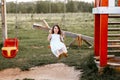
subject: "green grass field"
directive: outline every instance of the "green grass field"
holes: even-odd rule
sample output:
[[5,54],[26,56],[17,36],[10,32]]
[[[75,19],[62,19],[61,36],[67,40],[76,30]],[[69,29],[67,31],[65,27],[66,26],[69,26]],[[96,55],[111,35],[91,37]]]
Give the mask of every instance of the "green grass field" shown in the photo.
[[[55,24],[59,24],[62,30],[70,31],[86,35],[93,37],[94,35],[94,18],[93,14],[87,13],[66,13],[64,17],[64,14],[22,14],[17,14],[17,22],[18,28],[16,30],[15,28],[15,23],[16,19],[15,18],[16,14],[9,14],[7,15],[8,27],[8,37],[10,38],[14,38],[17,34],[17,36],[19,40],[19,51],[16,57],[12,59],[7,59],[2,57],[2,54],[0,57],[0,70],[2,70],[8,68],[13,68],[18,67],[22,70],[30,70],[28,69],[35,66],[39,66],[47,64],[56,63],[64,63],[70,66],[75,66],[77,70],[78,69],[82,69],[83,70],[83,74],[80,80],[119,80],[120,77],[114,72],[114,70],[107,68],[108,69],[104,71],[103,75],[99,75],[97,72],[97,68],[94,62],[93,61],[93,54],[94,56],[93,48],[89,49],[87,45],[83,42],[82,46],[79,49],[76,44],[69,48],[68,51],[69,56],[67,58],[63,58],[60,60],[59,60],[52,54],[50,49],[48,47],[49,43],[47,40],[47,38],[48,32],[47,32],[40,30],[36,30],[32,28],[33,23],[35,23],[42,24],[41,20],[44,19],[46,20],[51,27]],[[66,37],[65,40],[66,45],[67,45],[71,42],[72,38]],[[0,35],[1,39],[0,37],[1,48],[2,46],[2,36]],[[18,32],[16,33],[15,34],[15,30]],[[1,31],[0,33],[1,35]]]

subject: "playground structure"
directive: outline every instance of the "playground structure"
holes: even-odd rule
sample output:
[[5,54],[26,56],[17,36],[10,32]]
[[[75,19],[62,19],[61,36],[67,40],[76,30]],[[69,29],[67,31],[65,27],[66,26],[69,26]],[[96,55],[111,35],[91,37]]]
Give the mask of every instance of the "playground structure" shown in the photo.
[[[82,40],[83,41],[89,46],[90,49],[93,45],[92,46],[93,42],[93,38],[89,36],[84,35],[71,32],[67,31],[62,31],[66,37],[67,36],[73,38],[73,42],[72,40],[69,45],[70,46],[76,42],[78,45],[79,48],[82,44]],[[41,21],[43,22],[45,26],[38,24],[33,24],[33,28],[42,30],[49,31],[51,29],[47,22],[44,20]]]
[[[93,9],[93,13],[95,16],[95,24],[94,26],[95,30],[94,35],[95,33],[94,37],[95,35],[94,42],[94,46],[95,60],[96,58],[95,62],[98,64],[99,68],[100,69],[108,65],[120,70],[120,58],[118,57],[113,56],[115,55],[108,55],[109,52],[120,52],[120,45],[119,42],[120,44],[119,36],[120,38],[120,34],[119,33],[113,34],[108,34],[108,31],[112,31],[117,32],[115,31],[120,31],[120,28],[108,28],[108,25],[120,25],[120,23],[118,22],[107,22],[109,21],[108,18],[120,18],[120,6],[119,8],[120,4],[120,0],[118,0],[118,6],[115,6],[115,0],[95,0],[95,8]],[[113,38],[109,39],[109,37],[113,37],[117,38],[113,40]],[[114,49],[110,51],[108,49]],[[119,15],[117,15],[118,13]]]
[[[120,23],[118,22],[108,22],[108,18],[120,18],[120,16],[119,16],[115,14],[120,14],[120,7],[115,7],[115,0],[95,0],[95,8],[93,10],[93,14],[95,14],[95,32],[94,45],[95,61],[97,63],[100,68],[102,68],[108,65],[115,67],[117,67],[118,70],[120,66],[120,58],[113,55],[108,55],[108,52],[120,52],[120,50],[115,50],[114,48],[120,49],[120,45],[115,43],[119,43],[120,41],[119,39],[115,40],[109,40],[108,37],[120,37],[120,34],[108,34],[108,31],[120,31],[120,28],[108,28],[108,25],[120,25]],[[3,35],[4,47],[2,49],[2,55],[7,58],[11,58],[15,57],[17,52],[18,52],[18,40],[16,38],[14,39],[7,38],[7,28],[5,16],[6,16],[6,7],[3,5],[5,4],[4,0],[1,1],[3,1],[2,6],[2,12],[3,19],[2,23]],[[82,45],[82,41],[84,41],[90,47],[92,46],[93,42],[93,38],[85,35],[74,33],[66,31],[63,31],[66,37],[67,36],[74,38],[74,40],[70,42],[69,46],[70,45],[71,45],[75,42],[77,42],[79,47]],[[51,29],[45,20],[43,20],[45,26],[37,24],[34,24],[33,27],[37,29],[40,29],[48,31]],[[108,51],[108,48],[113,48],[114,51]],[[120,6],[120,0],[118,2],[118,6]]]

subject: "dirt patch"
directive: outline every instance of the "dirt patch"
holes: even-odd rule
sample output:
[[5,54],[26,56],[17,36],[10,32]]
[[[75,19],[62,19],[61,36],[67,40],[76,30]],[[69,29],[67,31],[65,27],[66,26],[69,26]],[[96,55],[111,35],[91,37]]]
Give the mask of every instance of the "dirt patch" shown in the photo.
[[28,79],[41,80],[79,80],[80,74],[81,74],[80,70],[75,70],[74,67],[69,67],[66,65],[62,63],[58,63],[56,64],[51,64],[40,67],[34,67],[29,70],[31,71],[21,71],[21,70],[17,68],[11,69],[6,69],[2,71],[0,71],[0,80],[15,80],[17,79],[22,80],[26,78]]

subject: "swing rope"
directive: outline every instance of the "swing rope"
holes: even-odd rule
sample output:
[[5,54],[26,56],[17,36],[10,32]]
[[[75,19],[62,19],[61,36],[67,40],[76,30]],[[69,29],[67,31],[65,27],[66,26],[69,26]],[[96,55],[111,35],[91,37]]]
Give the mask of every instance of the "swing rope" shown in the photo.
[[64,6],[63,11],[63,15],[61,19],[61,24],[62,22],[61,26],[65,27],[63,28],[66,29],[65,24],[66,24],[65,20],[66,16],[66,0],[64,0],[64,4],[63,8]]
[[18,8],[17,10],[18,7],[17,4],[18,4],[17,0],[16,0],[16,4],[15,8],[16,6],[15,11],[15,36],[17,39],[18,32],[17,28],[18,30],[18,22],[17,19],[18,21],[17,13]]

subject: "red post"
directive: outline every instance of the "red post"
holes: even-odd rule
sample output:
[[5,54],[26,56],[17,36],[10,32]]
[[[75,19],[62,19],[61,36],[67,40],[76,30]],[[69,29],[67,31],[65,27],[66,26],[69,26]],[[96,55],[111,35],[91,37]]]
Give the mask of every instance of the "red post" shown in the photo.
[[118,0],[118,6],[120,6],[120,0]]
[[[100,43],[99,44],[100,40],[100,14],[95,14],[95,18],[94,16],[95,20],[95,22],[94,29],[95,29],[94,32],[94,50],[95,56],[99,56],[99,51],[100,53],[99,49]],[[95,0],[95,7],[99,6],[100,2],[99,4],[100,0]]]
[[[100,49],[99,47],[100,53],[100,66],[103,67],[107,65],[107,49],[108,51],[107,47],[108,33],[108,14],[100,14]],[[108,6],[108,0],[101,0],[101,6]]]
[[95,26],[94,30],[95,28],[94,37],[95,35],[94,42],[94,47],[95,49],[94,50],[95,56],[99,56],[99,50],[100,42],[99,44],[100,40],[100,15],[99,14],[95,14]]

